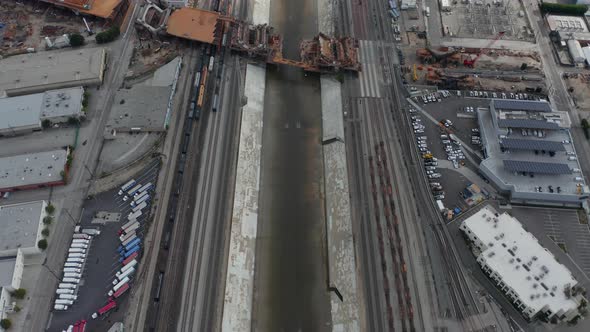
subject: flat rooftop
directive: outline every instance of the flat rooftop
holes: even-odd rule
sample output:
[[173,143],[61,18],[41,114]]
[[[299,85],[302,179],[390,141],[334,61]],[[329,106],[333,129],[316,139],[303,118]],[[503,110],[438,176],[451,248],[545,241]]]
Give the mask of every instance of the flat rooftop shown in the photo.
[[108,18],[112,16],[115,10],[123,0],[42,0],[45,2],[53,4],[57,6],[69,8],[86,14],[103,18]]
[[70,87],[100,84],[102,81],[107,51],[103,48],[86,48],[84,49],[51,51],[13,56],[0,60],[0,97],[30,94]]
[[63,117],[76,116],[80,114],[82,105],[83,88],[77,87],[67,89],[53,90],[35,94],[4,98],[0,98],[0,130],[30,126],[40,126],[42,120],[58,117]]
[[578,284],[569,270],[555,259],[553,255],[541,245],[535,237],[524,229],[518,220],[506,213],[496,216],[497,212],[488,205],[467,219],[463,222],[475,236],[488,247],[480,253],[480,257],[485,260],[486,264],[499,274],[504,282],[515,292],[523,303],[537,312],[547,306],[554,313],[562,310],[567,311],[578,306],[576,301],[568,298],[564,292],[566,287]]
[[203,42],[211,44],[214,43],[217,23],[220,15],[216,12],[213,12],[200,9],[186,7],[174,11],[170,16],[167,23],[167,32],[172,35],[182,38]]
[[14,129],[16,130],[23,127],[33,126],[40,127],[40,110],[43,98],[43,93],[30,95],[5,98],[0,98],[0,131]]
[[[495,106],[502,105],[503,109],[498,110],[493,107],[489,110],[482,108],[478,109],[478,118],[482,139],[487,157],[480,165],[480,169],[487,170],[486,175],[494,175],[490,177],[502,190],[510,190],[516,199],[519,194],[534,194],[538,200],[565,200],[575,202],[583,191],[585,185],[581,170],[568,128],[570,123],[569,117],[563,112],[555,112],[540,104],[514,103],[505,105],[494,100]],[[514,119],[519,116],[528,118],[540,115],[549,116],[549,124],[553,121],[552,114],[557,114],[560,120],[558,126],[547,129],[520,127],[507,126],[501,120],[509,118]],[[519,106],[530,111],[518,110]],[[550,192],[549,185],[555,191]],[[556,192],[559,186],[560,192]],[[538,191],[539,186],[542,191]]]
[[19,248],[28,248],[36,246],[37,233],[39,232],[41,218],[45,204],[44,201],[37,201],[18,204],[0,206],[0,251],[12,250]]
[[61,171],[64,170],[67,159],[67,150],[63,149],[55,150],[0,158],[0,191],[29,186],[46,184],[62,180]]
[[554,15],[547,15],[546,18],[548,24],[551,31],[557,31],[580,32],[587,32],[589,31],[585,21],[583,17],[574,16]]
[[16,256],[12,256],[10,257],[6,257],[0,258],[0,289],[5,286],[11,285],[16,265]]

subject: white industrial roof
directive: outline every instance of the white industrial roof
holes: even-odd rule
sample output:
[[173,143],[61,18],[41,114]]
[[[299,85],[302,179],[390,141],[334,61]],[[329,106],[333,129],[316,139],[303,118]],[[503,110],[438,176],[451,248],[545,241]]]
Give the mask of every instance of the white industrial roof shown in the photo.
[[44,211],[45,205],[44,201],[36,201],[17,204],[0,206],[0,252],[5,251],[35,247],[41,220],[44,215]]
[[583,62],[585,61],[585,57],[579,41],[571,39],[567,41],[568,50],[569,50],[571,56],[575,63],[576,62]]
[[35,153],[6,157],[0,158],[0,192],[4,189],[18,188],[26,186],[39,185],[60,181],[62,177],[60,173],[65,167],[67,155],[67,150],[63,149]]
[[0,131],[12,129],[16,131],[23,127],[36,127],[40,128],[42,119],[47,119],[51,120],[57,117],[64,117],[77,116],[81,113],[83,89],[81,86],[73,88],[54,90],[41,93],[12,97],[4,98],[0,98]]
[[496,212],[491,206],[486,206],[463,222],[468,229],[488,247],[479,256],[484,258],[487,265],[499,275],[505,284],[509,286],[525,305],[536,311],[541,310],[546,304],[552,312],[565,311],[577,307],[577,303],[573,300],[566,297],[564,289],[578,284],[568,269],[557,261],[551,253],[539,244],[538,240],[530,233],[525,230],[518,220],[506,213],[496,216]]
[[12,285],[12,280],[14,275],[14,271],[16,266],[16,259],[15,255],[10,257],[6,257],[0,258],[0,288]]

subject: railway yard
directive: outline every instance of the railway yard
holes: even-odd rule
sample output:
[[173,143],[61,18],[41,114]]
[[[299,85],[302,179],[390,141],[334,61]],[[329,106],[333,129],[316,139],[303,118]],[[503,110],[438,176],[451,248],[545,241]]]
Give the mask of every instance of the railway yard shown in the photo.
[[534,331],[588,331],[586,288],[590,287],[589,187],[586,176],[590,170],[589,115],[590,23],[584,6],[544,5],[532,0],[399,0],[360,1],[214,0],[174,1],[110,0],[98,3],[88,0],[0,1],[0,239],[0,331],[308,331]]

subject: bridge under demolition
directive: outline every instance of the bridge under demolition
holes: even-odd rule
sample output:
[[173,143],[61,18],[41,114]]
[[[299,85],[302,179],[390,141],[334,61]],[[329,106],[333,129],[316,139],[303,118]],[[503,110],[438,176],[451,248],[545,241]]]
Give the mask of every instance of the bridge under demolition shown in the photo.
[[176,10],[162,9],[154,4],[147,4],[136,23],[157,36],[170,35],[185,39],[227,47],[234,51],[239,52],[249,57],[272,64],[284,64],[298,67],[311,72],[337,72],[343,70],[356,72],[362,70],[358,58],[358,41],[350,37],[344,37],[336,38],[327,36],[321,33],[311,40],[303,40],[300,45],[300,61],[283,58],[283,43],[282,36],[273,32],[273,27],[266,25],[254,25],[225,16],[215,12],[192,8],[183,8]]

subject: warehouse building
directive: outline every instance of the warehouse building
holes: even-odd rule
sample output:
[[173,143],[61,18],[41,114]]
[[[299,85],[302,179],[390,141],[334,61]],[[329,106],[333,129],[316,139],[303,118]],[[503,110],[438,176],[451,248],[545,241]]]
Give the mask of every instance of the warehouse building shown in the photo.
[[70,152],[69,148],[50,151],[20,155],[0,158],[0,192],[7,192],[53,186],[61,185],[65,184],[65,180],[68,172],[67,161]]
[[100,85],[103,79],[106,63],[106,50],[102,48],[85,48],[66,51],[62,50],[14,56],[0,60],[0,97],[24,95],[38,93],[51,90],[82,86]]
[[471,244],[478,263],[487,276],[501,289],[519,311],[529,320],[537,318],[545,318],[556,322],[569,321],[580,315],[579,306],[585,300],[582,293],[583,289],[578,286],[578,282],[567,268],[556,260],[554,256],[540,244],[534,236],[523,228],[519,221],[506,213],[500,214],[488,205],[463,221],[460,227],[466,237]]
[[578,40],[570,39],[571,40],[567,40],[567,42],[568,50],[572,59],[572,60],[576,66],[581,66],[585,64],[586,59],[580,43]]
[[43,226],[42,220],[47,216],[45,209],[47,205],[46,201],[36,201],[0,206],[0,257],[15,256],[20,251],[25,255],[30,255],[40,253],[36,243],[43,238],[41,233]]
[[589,192],[582,174],[569,130],[571,122],[567,112],[554,111],[546,101],[535,101],[492,99],[489,110],[481,108],[477,111],[484,157],[479,167],[479,172],[490,180],[499,192],[507,196],[512,203],[580,207]]
[[5,319],[7,314],[13,312],[14,308],[14,302],[11,297],[11,293],[20,288],[23,274],[24,262],[22,251],[17,250],[17,254],[12,256],[4,257],[0,257],[0,319]]
[[43,121],[47,120],[53,123],[59,123],[66,122],[71,118],[79,119],[82,115],[82,104],[84,92],[83,87],[77,87],[68,89],[54,90],[36,94],[4,98],[0,98],[0,136],[12,136],[41,130]]

